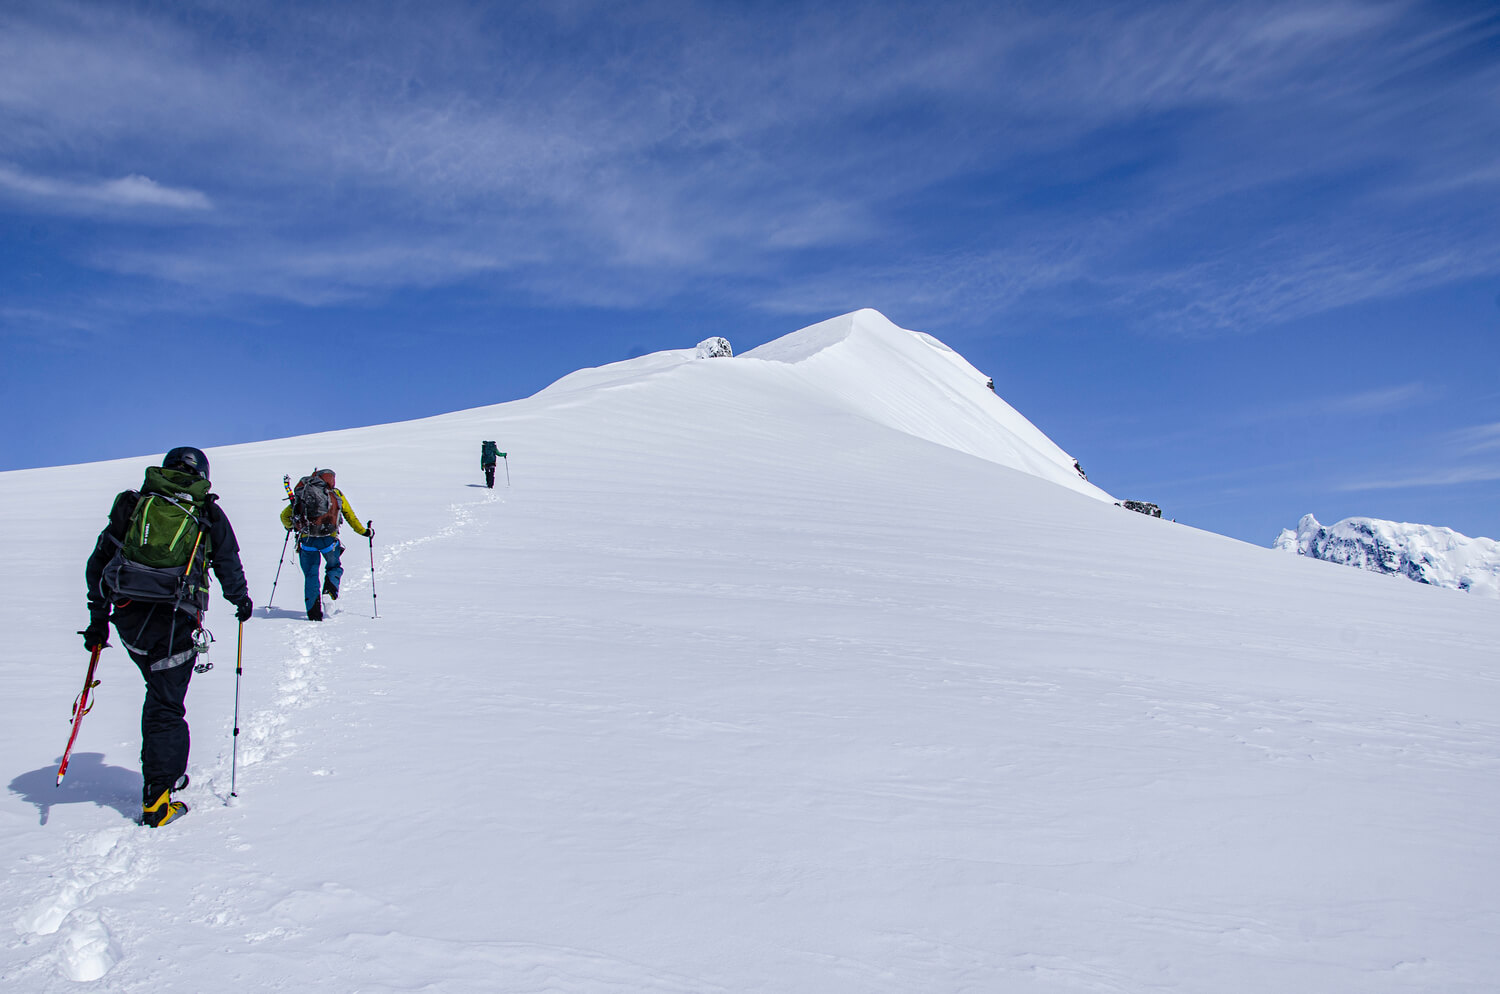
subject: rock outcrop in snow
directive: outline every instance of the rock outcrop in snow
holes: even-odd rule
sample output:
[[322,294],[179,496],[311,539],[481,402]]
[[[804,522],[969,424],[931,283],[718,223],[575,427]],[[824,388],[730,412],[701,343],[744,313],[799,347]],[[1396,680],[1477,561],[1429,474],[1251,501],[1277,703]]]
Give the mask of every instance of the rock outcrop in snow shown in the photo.
[[1326,561],[1353,566],[1373,572],[1403,576],[1413,581],[1500,598],[1500,543],[1486,538],[1470,538],[1444,527],[1395,522],[1366,518],[1347,518],[1331,526],[1323,527],[1311,513],[1302,517],[1296,529],[1284,529],[1273,544],[1275,548]]
[[699,343],[696,348],[696,357],[701,358],[730,357],[734,355],[732,347],[728,340],[722,337],[712,337]]

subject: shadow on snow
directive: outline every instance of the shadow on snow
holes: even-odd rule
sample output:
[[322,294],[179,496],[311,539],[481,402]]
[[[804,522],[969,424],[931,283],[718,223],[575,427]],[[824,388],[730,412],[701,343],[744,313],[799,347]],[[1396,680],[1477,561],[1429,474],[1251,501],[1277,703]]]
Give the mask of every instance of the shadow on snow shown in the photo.
[[57,763],[19,775],[9,783],[9,790],[38,807],[41,825],[47,824],[52,806],[58,804],[87,803],[115,809],[125,818],[135,821],[140,814],[141,777],[139,771],[105,764],[101,752],[76,753],[71,757],[67,774],[62,785],[57,784]]

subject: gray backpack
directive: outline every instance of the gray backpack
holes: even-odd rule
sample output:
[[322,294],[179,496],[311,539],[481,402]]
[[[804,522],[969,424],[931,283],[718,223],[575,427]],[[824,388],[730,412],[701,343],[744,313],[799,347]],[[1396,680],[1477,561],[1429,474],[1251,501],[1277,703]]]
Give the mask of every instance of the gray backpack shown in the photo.
[[292,511],[293,526],[300,535],[315,537],[332,535],[336,531],[341,509],[337,493],[323,476],[315,474],[304,477],[293,488]]

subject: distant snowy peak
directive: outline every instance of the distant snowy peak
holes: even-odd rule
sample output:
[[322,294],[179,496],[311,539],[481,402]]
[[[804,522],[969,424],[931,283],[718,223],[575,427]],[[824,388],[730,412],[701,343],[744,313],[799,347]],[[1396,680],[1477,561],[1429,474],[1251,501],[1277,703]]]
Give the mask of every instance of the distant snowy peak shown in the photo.
[[1402,523],[1367,518],[1348,518],[1324,528],[1311,513],[1301,519],[1296,530],[1284,529],[1273,544],[1274,548],[1370,571],[1403,576],[1413,581],[1500,598],[1500,543],[1486,538],[1470,538],[1444,527]]

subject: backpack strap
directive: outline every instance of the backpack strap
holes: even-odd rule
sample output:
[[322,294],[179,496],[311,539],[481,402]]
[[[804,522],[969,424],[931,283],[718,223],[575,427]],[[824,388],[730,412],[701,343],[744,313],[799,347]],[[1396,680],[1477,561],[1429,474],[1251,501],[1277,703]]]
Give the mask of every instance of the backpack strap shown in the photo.
[[[118,494],[112,507],[109,524],[102,533],[102,537],[108,538],[117,548],[123,548],[123,536],[128,534],[130,521],[133,516],[141,496],[140,492],[135,490],[125,490]],[[116,527],[120,530],[120,535],[115,534]]]

